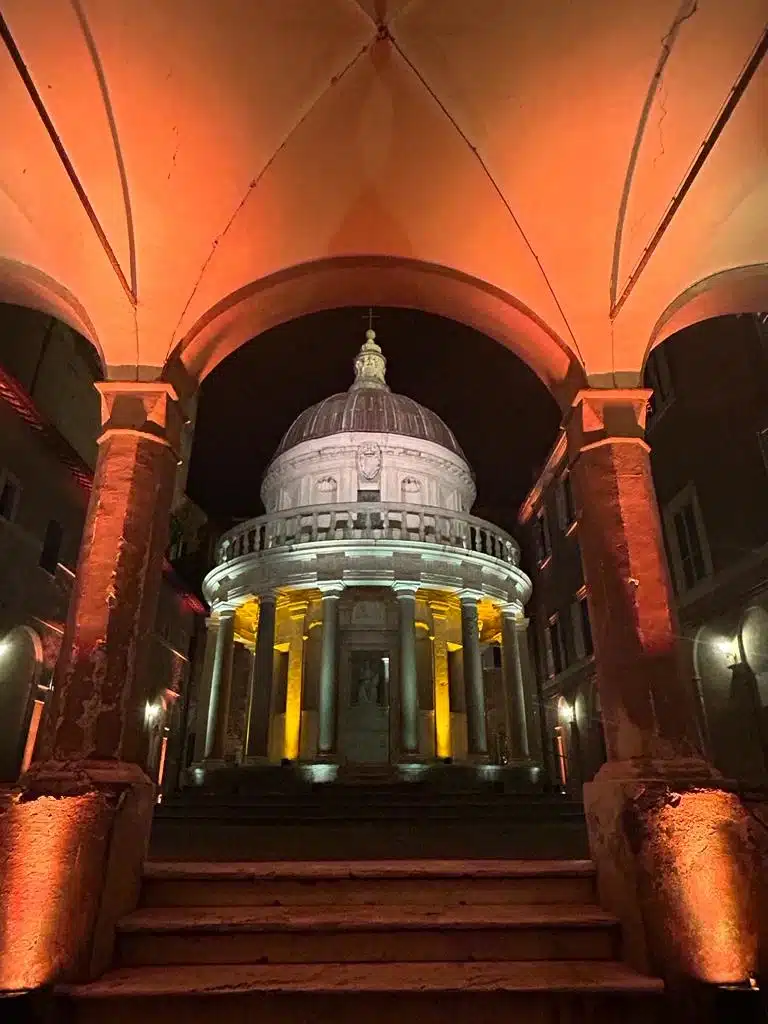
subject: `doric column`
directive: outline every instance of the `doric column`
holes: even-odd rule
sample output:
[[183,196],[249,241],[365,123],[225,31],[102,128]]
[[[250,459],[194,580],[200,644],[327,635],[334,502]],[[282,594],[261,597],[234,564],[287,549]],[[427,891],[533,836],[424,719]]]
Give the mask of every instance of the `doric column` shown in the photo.
[[320,757],[329,757],[335,749],[337,676],[339,599],[344,589],[343,584],[323,584],[321,588],[322,594],[322,628],[318,710],[318,753]]
[[416,597],[417,585],[401,583],[393,586],[399,607],[399,675],[401,710],[401,747],[403,756],[416,756],[419,751],[419,708],[416,651]]
[[210,693],[205,752],[206,759],[215,761],[223,759],[231,691],[234,650],[234,609],[226,608],[218,612],[218,627]]
[[596,669],[609,761],[638,765],[646,772],[651,762],[688,761],[693,769],[703,768],[692,682],[682,672],[678,638],[679,632],[649,460],[649,448],[643,437],[647,404],[651,391],[641,390],[584,390],[577,395],[567,425],[569,457],[578,506],[578,527],[594,642]]
[[487,755],[488,750],[487,739],[485,694],[479,636],[479,626],[477,596],[470,592],[464,592],[460,595],[464,672],[467,700],[467,717],[469,753],[476,755]]
[[528,735],[527,705],[521,658],[518,623],[521,613],[519,606],[512,604],[502,608],[502,669],[507,731],[510,747],[510,755],[513,760],[527,760],[530,755]]
[[212,684],[218,629],[218,619],[210,616],[206,621],[206,642],[202,669],[199,680],[195,719],[195,739],[193,757],[193,763],[198,764],[205,758]]
[[259,597],[259,612],[248,718],[248,727],[246,745],[246,757],[263,759],[268,757],[269,749],[269,734],[272,705],[274,655],[276,612],[276,593],[268,592]]
[[297,760],[300,752],[303,683],[305,627],[305,622],[308,603],[305,599],[291,602],[289,610],[291,625],[291,633],[289,642],[285,716],[284,757],[289,760]]
[[103,429],[99,439],[99,451],[61,652],[56,668],[51,707],[41,757],[57,761],[77,759],[132,762],[143,766],[147,748],[144,708],[146,703],[145,641],[153,629],[161,583],[182,418],[173,388],[165,383],[106,382],[96,385],[101,395]]
[[431,600],[429,604],[432,620],[430,639],[432,643],[432,659],[434,698],[435,744],[436,755],[442,759],[452,756],[451,713],[447,634],[447,622],[449,607],[446,602]]

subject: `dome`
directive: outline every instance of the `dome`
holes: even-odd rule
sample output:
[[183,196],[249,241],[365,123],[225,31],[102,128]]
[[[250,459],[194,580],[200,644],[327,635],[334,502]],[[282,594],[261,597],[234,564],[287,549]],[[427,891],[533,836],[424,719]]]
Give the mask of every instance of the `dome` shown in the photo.
[[375,340],[375,331],[369,330],[366,334],[366,340],[355,361],[355,381],[347,392],[337,393],[303,411],[295,420],[284,436],[275,453],[274,459],[303,442],[344,432],[369,432],[383,434],[389,433],[429,441],[446,448],[466,462],[466,458],[453,433],[438,415],[408,397],[392,393],[385,381],[386,360]]

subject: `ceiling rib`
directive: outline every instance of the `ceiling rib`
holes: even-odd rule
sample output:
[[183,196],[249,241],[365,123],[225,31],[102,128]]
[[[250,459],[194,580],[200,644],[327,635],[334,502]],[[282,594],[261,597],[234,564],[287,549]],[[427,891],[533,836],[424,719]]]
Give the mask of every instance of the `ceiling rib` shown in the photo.
[[420,71],[403,50],[388,28],[382,30],[380,35],[389,40],[424,88],[446,117],[477,160],[483,172],[510,216],[538,267],[555,304],[567,329],[576,352],[583,363],[585,363],[573,331],[551,283],[540,260],[506,197],[479,151],[462,129],[457,121],[437,95]]
[[6,22],[0,12],[0,35],[32,101],[76,193],[114,271],[132,306],[137,306],[137,297],[122,269],[103,228],[58,134]]

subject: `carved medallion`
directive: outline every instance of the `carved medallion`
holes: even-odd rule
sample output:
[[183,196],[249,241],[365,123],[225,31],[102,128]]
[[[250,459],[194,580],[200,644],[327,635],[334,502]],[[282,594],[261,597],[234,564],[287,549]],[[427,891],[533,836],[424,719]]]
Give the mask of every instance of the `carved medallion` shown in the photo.
[[379,445],[371,442],[362,445],[358,448],[357,455],[358,470],[361,478],[367,481],[374,481],[379,477],[381,469],[382,459],[382,454]]

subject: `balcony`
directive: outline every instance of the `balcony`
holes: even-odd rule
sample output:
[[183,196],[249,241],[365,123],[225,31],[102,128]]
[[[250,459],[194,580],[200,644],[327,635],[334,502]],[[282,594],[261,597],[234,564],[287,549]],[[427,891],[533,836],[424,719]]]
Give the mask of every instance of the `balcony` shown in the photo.
[[301,545],[336,541],[355,542],[405,542],[417,545],[429,544],[467,552],[476,552],[515,567],[519,566],[519,547],[510,535],[486,521],[470,515],[436,508],[399,503],[349,503],[316,505],[284,510],[252,519],[242,523],[222,536],[217,547],[216,565],[220,566],[243,556],[295,548]]

